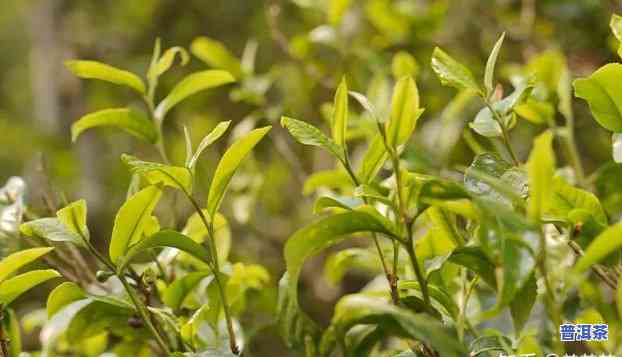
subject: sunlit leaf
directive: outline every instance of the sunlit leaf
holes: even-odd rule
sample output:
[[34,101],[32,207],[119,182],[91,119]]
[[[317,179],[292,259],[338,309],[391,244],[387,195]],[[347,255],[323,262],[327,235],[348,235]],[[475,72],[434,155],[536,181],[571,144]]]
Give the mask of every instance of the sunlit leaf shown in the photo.
[[154,67],[149,70],[148,76],[152,78],[158,77],[167,71],[172,65],[174,61],[176,56],[179,56],[181,65],[183,66],[187,64],[189,60],[189,56],[186,50],[181,47],[176,46],[168,49],[163,54],[156,63]]
[[189,75],[176,84],[169,94],[159,103],[155,110],[154,114],[158,120],[162,120],[171,108],[188,97],[204,90],[224,85],[235,81],[234,77],[229,72],[221,70],[205,70],[207,71],[196,72]]
[[47,301],[47,314],[49,318],[50,318],[65,307],[70,304],[74,302],[85,298],[87,296],[82,289],[76,284],[72,282],[64,282],[56,287],[49,295]]
[[224,121],[217,124],[215,128],[207,135],[201,141],[192,157],[185,165],[192,170],[195,166],[199,157],[203,151],[217,140],[223,135],[230,125],[231,121]]
[[284,116],[281,119],[281,125],[288,130],[293,137],[301,144],[321,147],[327,150],[343,163],[345,160],[345,156],[344,149],[338,145],[332,140],[324,134],[317,128],[305,122]]
[[86,246],[84,238],[71,230],[57,218],[43,218],[30,221],[25,223],[20,226],[20,230],[23,235],[33,237],[37,237],[56,242],[70,242],[79,246]]
[[581,272],[586,270],[593,265],[599,262],[608,255],[622,247],[622,224],[616,224],[608,228],[594,239],[594,241],[589,245],[584,254],[577,262],[574,268],[575,272]]
[[163,230],[150,236],[131,246],[123,256],[118,259],[118,270],[123,271],[128,264],[140,253],[147,251],[148,249],[160,247],[168,247],[175,248],[187,253],[204,262],[209,264],[212,260],[210,252],[204,246],[197,243],[188,237],[182,234],[172,230]]
[[51,269],[46,270],[36,270],[24,273],[5,280],[0,283],[0,304],[5,306],[9,304],[18,297],[35,286],[54,278],[62,276],[59,273]]
[[87,114],[74,123],[71,128],[72,141],[76,141],[79,136],[85,131],[92,128],[101,127],[113,127],[121,129],[140,139],[154,144],[158,140],[158,135],[154,124],[142,114],[134,110],[127,108],[116,108],[114,109],[107,109]]
[[368,209],[359,209],[329,216],[319,220],[295,232],[288,240],[284,248],[284,252],[287,269],[289,274],[290,292],[295,300],[297,296],[297,284],[299,274],[306,259],[335,244],[349,237],[350,234],[361,232],[373,232],[380,233],[390,236],[395,236],[391,223],[387,222],[385,218],[373,211]]
[[[340,83],[335,94],[334,101],[334,110],[331,123],[332,131],[332,137],[335,143],[342,148],[346,148],[346,136],[348,124],[348,90],[345,76]],[[282,122],[282,126],[289,128],[289,126]]]
[[417,87],[412,77],[404,77],[397,82],[394,89],[391,107],[391,113],[390,120],[385,123],[385,129],[387,142],[388,146],[397,147],[407,142],[414,130],[418,119],[424,111],[419,106],[419,95]]
[[44,247],[40,248],[33,248],[20,251],[12,254],[6,257],[0,261],[0,283],[12,274],[22,267],[28,264],[42,256],[50,252],[54,248],[48,247]]
[[59,221],[65,225],[72,232],[79,235],[85,240],[89,240],[90,234],[87,225],[87,206],[85,200],[79,200],[71,203],[58,211],[57,211],[56,215]]
[[130,245],[137,242],[142,238],[145,227],[152,214],[153,211],[161,196],[161,189],[156,186],[148,186],[132,196],[124,203],[117,213],[114,224],[109,249],[109,254],[112,262],[116,264],[120,257],[124,255]]
[[575,95],[587,101],[591,111],[595,119],[600,125],[609,130],[618,133],[622,132],[622,99],[619,94],[619,84],[622,80],[622,64],[616,63],[610,63],[600,68],[588,77],[574,80]]
[[210,187],[207,200],[207,211],[212,218],[218,210],[222,200],[226,192],[229,183],[242,161],[264,136],[268,133],[271,128],[270,126],[255,129],[243,137],[232,144],[223,155],[215,171]]
[[393,56],[392,61],[391,68],[394,78],[399,80],[403,77],[410,76],[415,77],[419,71],[419,67],[417,63],[415,58],[407,52],[403,51],[399,51]]
[[164,291],[162,295],[162,301],[168,306],[174,309],[178,309],[181,307],[184,300],[187,296],[204,278],[205,278],[212,274],[208,271],[206,272],[192,272],[174,281]]
[[145,86],[142,80],[134,74],[97,61],[72,60],[65,62],[65,66],[75,75],[81,78],[90,79],[96,79],[130,87],[141,94],[145,94]]
[[474,79],[472,73],[465,66],[458,62],[438,47],[436,47],[433,52],[431,62],[432,68],[443,85],[454,87],[460,90],[465,89],[470,89],[478,92],[482,91]]
[[241,74],[241,65],[239,59],[232,54],[222,43],[207,37],[199,37],[194,39],[190,48],[191,52],[202,61],[211,66],[218,69],[223,69],[229,72],[238,79]]
[[551,187],[553,183],[553,176],[555,168],[555,157],[552,146],[553,137],[551,132],[547,131],[539,136],[534,141],[534,145],[529,157],[527,164],[527,168],[529,180],[529,198],[528,209],[529,217],[535,221],[540,220],[543,213],[551,206],[552,196]]
[[168,165],[152,162],[143,161],[133,156],[126,154],[122,154],[121,159],[130,169],[132,173],[142,175],[148,183],[153,185],[157,184],[161,184],[179,189],[188,193],[192,193],[193,179],[192,174],[188,168]]
[[564,181],[562,177],[556,176],[553,180],[551,188],[553,192],[551,205],[548,211],[544,212],[546,216],[551,216],[558,219],[569,220],[569,216],[573,210],[578,209],[586,210],[600,225],[607,225],[607,217],[597,197],[591,192],[576,188]]
[[[617,40],[622,42],[622,17],[616,14],[613,14],[611,18],[610,23],[609,25],[612,32],[613,33]],[[621,45],[618,49],[618,54],[621,58],[622,56],[622,47]]]
[[494,46],[488,58],[485,69],[484,83],[487,93],[492,93],[494,86],[494,72],[499,52],[504,40],[505,36],[505,31],[497,41]]
[[371,141],[367,150],[363,157],[359,170],[357,174],[362,183],[370,183],[382,168],[388,158],[388,154],[380,134],[378,132]]
[[622,134],[614,133],[612,137],[612,142],[613,142],[612,147],[613,155],[612,153],[613,159],[616,163],[622,163]]

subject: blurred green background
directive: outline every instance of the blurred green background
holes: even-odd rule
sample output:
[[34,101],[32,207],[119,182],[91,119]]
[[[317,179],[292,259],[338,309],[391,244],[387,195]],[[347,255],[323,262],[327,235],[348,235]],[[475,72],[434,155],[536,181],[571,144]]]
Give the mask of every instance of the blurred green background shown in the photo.
[[[165,134],[170,156],[178,164],[184,157],[183,126],[190,128],[195,143],[220,121],[229,120],[241,131],[256,125],[276,124],[268,140],[264,141],[233,183],[233,193],[222,208],[234,228],[232,260],[265,264],[276,281],[283,271],[282,244],[295,229],[312,220],[312,197],[302,194],[303,184],[311,172],[335,167],[328,155],[297,145],[277,123],[283,113],[327,129],[326,118],[337,82],[345,75],[351,88],[388,103],[392,76],[406,71],[415,74],[425,112],[405,156],[412,170],[443,175],[456,166],[469,163],[474,153],[462,134],[479,107],[468,98],[455,98],[455,91],[440,86],[429,65],[431,53],[437,44],[469,66],[481,78],[488,53],[503,30],[508,34],[500,56],[498,76],[508,91],[511,74],[530,66],[544,75],[555,75],[556,60],[565,58],[574,77],[586,75],[604,63],[615,61],[616,45],[607,27],[611,13],[622,11],[622,1],[572,0],[351,0],[341,9],[330,0],[183,0],[86,1],[82,0],[3,0],[0,11],[0,183],[14,175],[23,176],[28,184],[28,203],[35,211],[46,212],[45,196],[58,201],[84,198],[88,201],[90,229],[100,248],[106,245],[114,214],[124,200],[130,175],[118,157],[129,151],[143,158],[158,159],[153,149],[120,132],[101,130],[89,131],[72,146],[69,130],[71,123],[87,112],[112,107],[142,104],[130,91],[104,83],[78,80],[63,67],[63,61],[76,58],[96,60],[145,75],[156,38],[161,38],[164,47],[181,46],[188,48],[194,38],[204,35],[221,42],[236,56],[254,64],[254,74],[243,77],[239,83],[196,95],[176,108],[166,123]],[[307,308],[320,322],[330,318],[332,304],[342,293],[357,290],[365,280],[352,274],[338,287],[329,286],[321,275],[321,257],[312,261],[304,279],[304,294],[312,303]],[[610,136],[591,119],[585,103],[575,102],[578,142],[588,175],[610,158]],[[512,133],[513,144],[522,158],[528,154],[532,136],[542,128],[537,119],[520,121]],[[222,140],[203,156],[198,170],[198,197],[204,197],[206,184],[228,140]],[[191,210],[172,199],[159,206],[163,226],[179,225]],[[186,67],[177,66],[163,77],[159,98],[183,75],[209,66],[194,56]],[[352,123],[352,148],[355,159],[364,149],[363,139],[374,129],[363,115]],[[272,330],[257,351],[272,351],[280,342]],[[22,302],[24,308],[42,306],[42,300],[35,296]]]

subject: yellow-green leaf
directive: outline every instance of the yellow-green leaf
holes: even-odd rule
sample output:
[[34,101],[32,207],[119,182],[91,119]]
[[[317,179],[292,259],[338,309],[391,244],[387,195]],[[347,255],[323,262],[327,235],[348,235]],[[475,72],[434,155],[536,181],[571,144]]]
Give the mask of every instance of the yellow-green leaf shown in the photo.
[[85,292],[76,284],[72,282],[64,282],[56,287],[49,295],[46,303],[48,317],[50,318],[66,306],[73,302],[80,300],[86,297]]
[[142,175],[151,185],[161,184],[182,190],[188,193],[192,193],[193,179],[191,171],[185,167],[174,166],[151,162],[143,161],[131,155],[124,154],[120,157],[124,163],[130,167],[132,173]]
[[443,85],[454,87],[461,90],[464,89],[470,89],[481,93],[481,90],[477,83],[476,83],[472,74],[465,66],[458,62],[438,47],[436,47],[433,52],[431,62],[432,68]]
[[43,247],[41,248],[33,248],[19,251],[8,256],[0,261],[0,282],[4,281],[8,277],[22,267],[26,265],[53,250],[53,248],[49,247]]
[[346,136],[348,121],[348,90],[346,81],[344,77],[337,89],[334,99],[334,112],[332,118],[332,137],[336,144],[343,148],[346,148]]
[[489,56],[486,64],[484,82],[487,93],[491,93],[493,89],[494,81],[494,72],[499,52],[505,37],[505,31],[497,41],[494,46]]
[[391,108],[391,113],[390,120],[385,123],[385,127],[387,144],[395,148],[407,142],[414,130],[418,119],[423,112],[423,109],[419,107],[419,94],[415,82],[412,77],[404,77],[396,83],[393,93]]
[[575,272],[582,272],[599,262],[608,255],[622,247],[622,224],[617,224],[608,228],[596,237],[588,247],[585,252],[585,253],[577,262],[574,268]]
[[81,78],[90,79],[96,79],[120,85],[128,86],[141,94],[145,94],[145,86],[142,80],[136,75],[128,71],[122,70],[100,62],[84,60],[71,60],[65,62],[66,67],[75,75]]
[[127,108],[115,108],[113,109],[107,109],[87,114],[74,123],[71,128],[72,141],[75,142],[77,139],[85,130],[97,127],[108,126],[121,129],[138,138],[151,143],[155,143],[158,138],[157,131],[153,123],[142,114],[134,110]]
[[65,207],[57,211],[56,215],[60,222],[64,224],[69,230],[87,240],[89,239],[89,231],[87,225],[87,208],[86,201],[82,199],[71,203]]
[[343,147],[339,147],[335,142],[325,135],[317,128],[305,122],[284,116],[281,119],[281,125],[288,130],[293,137],[301,144],[321,147],[327,150],[338,159],[343,162],[345,161],[345,156]]
[[529,188],[529,197],[528,210],[529,216],[532,220],[536,221],[540,220],[542,215],[551,206],[553,177],[555,169],[555,158],[552,146],[553,137],[551,131],[546,131],[534,140],[534,145],[529,157],[527,164]]
[[622,98],[619,94],[619,85],[622,80],[622,64],[616,63],[610,63],[600,68],[588,77],[575,80],[573,84],[575,89],[575,95],[587,101],[594,118],[600,125],[609,130],[615,132],[622,132]]
[[120,272],[124,271],[125,267],[140,253],[152,248],[161,247],[170,247],[178,249],[187,253],[208,264],[212,261],[211,256],[207,248],[195,242],[187,236],[173,230],[163,230],[133,245],[118,261],[118,271]]
[[115,218],[109,250],[109,254],[112,261],[115,265],[121,256],[125,255],[129,246],[142,238],[145,227],[153,211],[161,196],[161,189],[156,186],[149,186],[130,197],[122,206],[119,210]]
[[205,71],[196,72],[187,76],[176,85],[171,91],[158,105],[155,111],[155,115],[158,120],[162,120],[170,109],[183,100],[192,95],[204,90],[224,85],[235,81],[234,77],[229,72],[221,70],[207,70]]
[[241,65],[240,60],[236,57],[220,42],[210,38],[202,36],[204,37],[199,37],[194,40],[191,45],[190,50],[193,54],[208,65],[218,69],[223,69],[231,73],[234,77],[239,78],[241,74]]
[[60,274],[54,270],[50,269],[46,270],[36,270],[24,273],[11,278],[0,283],[0,305],[9,305],[14,300],[22,294],[35,286],[53,278],[60,277]]
[[[618,41],[622,42],[622,17],[616,14],[613,14],[610,21],[610,28],[612,32]],[[622,56],[622,46],[619,46],[618,50],[618,54],[621,58]]]
[[191,169],[193,169],[199,157],[203,151],[222,136],[228,128],[231,122],[232,121],[224,121],[217,124],[215,128],[207,135],[204,137],[198,146],[196,151],[187,163],[186,166]]
[[270,130],[272,126],[267,126],[261,128],[255,129],[242,138],[233,143],[227,150],[222,157],[215,171],[214,176],[210,185],[207,202],[207,211],[212,218],[218,210],[222,200],[225,194],[229,183],[235,172],[243,160],[256,145]]

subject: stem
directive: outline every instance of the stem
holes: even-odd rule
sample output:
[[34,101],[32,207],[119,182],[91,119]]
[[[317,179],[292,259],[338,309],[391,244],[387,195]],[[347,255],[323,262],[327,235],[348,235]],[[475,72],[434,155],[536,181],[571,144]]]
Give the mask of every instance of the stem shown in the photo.
[[220,266],[216,246],[213,224],[209,223],[198,203],[189,193],[184,190],[182,190],[193,206],[208,231],[208,235],[210,242],[209,246],[211,248],[214,265],[212,268],[214,273],[215,281],[217,285],[220,297],[223,303],[223,308],[225,315],[226,322],[229,335],[229,339],[231,352],[237,355],[240,351],[237,345],[235,331],[234,331],[232,319],[227,298],[220,276]]
[[143,320],[148,327],[151,332],[155,337],[158,344],[161,349],[168,355],[170,354],[170,350],[167,345],[164,339],[156,328],[152,321],[146,306],[145,305],[136,294],[133,289],[122,274],[117,274],[118,279],[119,279],[130,297],[130,298],[137,309]]
[[124,287],[145,324],[146,324],[155,338],[160,348],[168,354],[171,352],[164,339],[154,325],[150,317],[149,312],[144,304],[136,295],[132,288],[127,281],[122,273],[117,272],[116,268],[113,263],[99,253],[89,240],[82,236],[83,241],[90,252],[111,271],[113,271]]
[[[371,235],[373,239],[377,252],[379,256],[384,273],[390,288],[390,291],[393,304],[398,305],[399,303],[399,293],[397,287],[398,278],[397,273],[397,260],[394,258],[393,272],[389,270],[376,233],[372,232]],[[359,187],[360,183],[352,169],[346,152],[345,161],[340,161],[348,173],[354,185]],[[399,251],[396,251],[397,247],[394,239],[394,257],[399,256]],[[368,204],[367,198],[363,197],[363,201]]]
[[426,310],[431,311],[430,299],[426,280],[420,268],[416,254],[413,244],[412,233],[412,225],[407,223],[407,228],[408,234],[407,241],[405,245],[414,270],[418,282],[421,288],[422,293]]
[[4,335],[4,319],[5,317],[4,312],[4,308],[0,303],[0,352],[2,353],[2,357],[10,357],[9,350],[9,342]]
[[493,115],[493,116],[499,125],[501,129],[502,135],[502,140],[506,148],[510,155],[515,166],[519,166],[520,162],[517,158],[517,156],[514,151],[511,145],[509,135],[507,129],[504,124],[502,119],[497,111],[493,109],[492,105],[487,98],[483,97],[484,101],[486,105]]
[[[554,326],[558,326],[561,325],[561,315],[555,300],[555,295],[548,277],[547,258],[546,238],[542,231],[539,232],[541,251],[538,261],[538,265],[544,281],[546,293],[546,304],[548,312]],[[562,354],[564,349],[563,345],[560,340],[558,334],[554,333],[553,344],[556,353]]]

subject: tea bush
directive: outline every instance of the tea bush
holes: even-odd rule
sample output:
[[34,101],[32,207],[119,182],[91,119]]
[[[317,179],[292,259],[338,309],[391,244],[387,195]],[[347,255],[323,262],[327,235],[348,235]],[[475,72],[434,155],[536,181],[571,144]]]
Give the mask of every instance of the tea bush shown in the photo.
[[[320,107],[326,126],[286,103],[288,94],[274,99],[274,72],[257,70],[257,43],[249,40],[240,58],[215,38],[195,37],[188,50],[178,46],[163,49],[159,38],[142,75],[94,60],[67,60],[64,66],[76,77],[126,89],[133,97],[124,105],[89,112],[71,123],[71,140],[78,143],[87,132],[118,131],[130,135],[137,146],[119,157],[128,173],[127,192],[110,225],[110,238],[101,240],[102,227],[93,228],[86,199],[71,200],[54,192],[44,195],[44,209],[26,194],[31,189],[21,177],[12,177],[0,191],[0,232],[7,243],[0,265],[0,352],[2,357],[21,356],[26,349],[43,356],[213,356],[258,355],[264,338],[276,331],[289,353],[310,356],[560,356],[566,353],[622,354],[622,290],[620,282],[622,143],[622,103],[618,97],[622,63],[608,63],[583,78],[572,74],[567,57],[555,49],[532,56],[528,63],[503,66],[502,53],[509,36],[502,32],[490,48],[487,60],[473,69],[449,47],[434,47],[425,66],[407,51],[396,51],[389,65],[364,83],[344,66],[344,76],[335,84],[320,79],[327,68],[307,57],[310,44],[303,39],[288,42],[273,22],[271,36],[303,69],[301,79],[316,81],[334,93],[332,100]],[[256,204],[269,206],[288,192],[276,183],[262,193],[256,177],[270,177],[271,169],[254,150],[275,150],[295,170],[302,172],[298,142],[331,164],[300,178],[296,189],[313,198],[312,207],[301,201],[297,210],[317,215],[290,234],[283,246],[284,273],[232,254],[245,248],[236,235],[242,230],[259,230],[246,217]],[[171,116],[198,94],[228,92],[231,100],[250,109],[252,114],[229,130],[234,120],[216,122],[198,142],[191,126],[181,125],[182,136],[174,134]],[[575,112],[585,102],[594,121],[612,137],[606,160],[588,168],[578,145]],[[366,8],[370,21],[398,43],[407,34],[398,12],[392,13],[385,1],[370,1]],[[434,93],[420,94],[418,80],[423,70],[456,93],[436,117],[427,118],[426,100],[439,107]],[[329,318],[319,317],[316,301],[325,301],[302,288],[329,291],[354,275],[365,279],[337,296]],[[316,29],[316,40],[342,41],[331,37],[352,4],[348,1],[333,1],[326,11],[330,26]],[[44,307],[19,318],[15,304],[24,295],[36,300],[37,285],[51,286]],[[622,18],[614,14],[609,25],[615,38],[622,42]],[[468,161],[447,159],[456,148],[475,153]],[[35,328],[42,328],[35,348],[21,337]],[[431,157],[421,159],[421,143],[413,143],[416,134],[432,148]],[[268,21],[277,21],[281,8],[273,4],[266,9]],[[221,155],[215,147],[230,132],[231,139]],[[210,165],[207,186],[199,165]],[[325,256],[322,275],[316,256]],[[252,191],[248,196],[237,197],[238,191]]]

